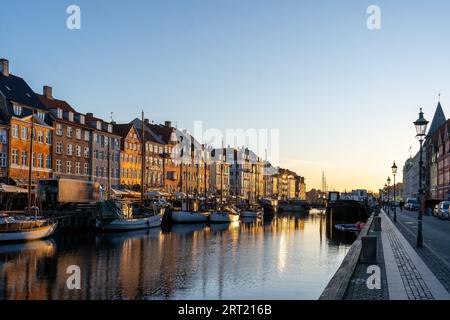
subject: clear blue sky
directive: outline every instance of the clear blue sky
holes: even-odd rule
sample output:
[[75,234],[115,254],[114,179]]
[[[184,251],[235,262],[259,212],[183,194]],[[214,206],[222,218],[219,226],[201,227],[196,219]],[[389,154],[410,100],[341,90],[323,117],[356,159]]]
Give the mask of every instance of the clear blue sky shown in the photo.
[[[407,157],[410,145],[417,149],[412,122],[417,118],[418,106],[422,106],[430,122],[436,105],[438,93],[443,92],[441,101],[446,114],[450,113],[450,44],[448,40],[450,25],[448,1],[310,1],[190,0],[168,1],[75,1],[1,1],[2,17],[0,31],[0,56],[10,59],[12,73],[23,76],[37,92],[46,84],[53,86],[55,96],[68,101],[81,112],[91,112],[108,120],[112,110],[116,121],[130,121],[144,108],[148,116],[157,122],[170,119],[180,127],[193,128],[194,120],[203,120],[206,128],[279,128],[281,133],[281,163],[307,177],[307,188],[320,187],[322,168],[326,172],[328,183],[338,189],[364,188],[375,189],[384,184],[394,158],[401,165]],[[372,32],[366,28],[366,9],[371,3],[381,7],[382,30]],[[82,30],[66,29],[66,7],[72,4],[80,5],[82,14]]]

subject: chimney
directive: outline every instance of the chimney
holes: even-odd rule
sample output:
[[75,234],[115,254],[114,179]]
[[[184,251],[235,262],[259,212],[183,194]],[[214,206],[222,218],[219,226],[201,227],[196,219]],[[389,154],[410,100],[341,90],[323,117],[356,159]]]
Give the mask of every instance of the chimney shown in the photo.
[[8,77],[9,77],[9,61],[6,59],[2,58],[1,60],[0,58],[0,70],[3,76]]
[[172,125],[171,121],[165,121],[165,126],[168,127],[172,127]]
[[48,86],[44,86],[43,89],[43,94],[46,98],[51,99],[53,99],[52,91],[52,87]]
[[144,121],[145,124],[149,124],[149,119],[147,118],[145,118]]
[[88,117],[92,117],[91,118],[93,117],[93,113],[86,113],[87,118]]

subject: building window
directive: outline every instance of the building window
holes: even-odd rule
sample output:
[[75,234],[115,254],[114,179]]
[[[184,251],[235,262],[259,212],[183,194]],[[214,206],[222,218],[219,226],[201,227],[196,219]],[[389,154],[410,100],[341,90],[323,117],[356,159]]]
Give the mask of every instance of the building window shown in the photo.
[[77,128],[75,131],[76,135],[75,134],[76,138],[76,139],[81,140],[81,129]]
[[81,169],[80,162],[76,162],[75,171],[75,173],[79,175],[80,173],[81,175]]
[[16,149],[12,149],[12,156],[11,158],[12,164],[16,164],[17,166],[18,162],[18,150]]
[[90,141],[90,132],[89,131],[85,131],[84,134],[84,140],[86,141]]
[[97,121],[96,124],[96,126],[97,130],[101,130],[102,128],[101,121]]
[[0,143],[5,144],[7,143],[7,131],[5,130],[0,130]]
[[44,135],[42,131],[38,131],[38,141],[39,143],[43,143],[44,141]]
[[21,165],[24,166],[28,166],[27,159],[27,153],[26,151],[22,151],[21,154]]
[[51,161],[51,155],[47,155],[46,158],[46,167],[47,169],[51,169],[52,166]]
[[81,124],[85,124],[85,116],[84,115],[80,115],[80,122]]
[[23,140],[27,140],[28,136],[28,128],[26,127],[21,127],[21,139]]
[[0,153],[0,165],[3,169],[4,168],[7,166],[7,154],[5,153]]
[[56,124],[56,134],[58,135],[62,135],[63,133],[62,129],[62,125],[60,124]]
[[66,130],[66,136],[70,138],[72,137],[72,127],[70,127],[68,126]]
[[89,163],[85,163],[84,166],[84,173],[85,175],[89,175],[90,174],[89,171]]
[[44,167],[43,158],[43,154],[39,153],[38,156],[38,166],[39,168],[43,168]]
[[80,145],[77,145],[76,148],[76,155],[77,157],[81,157],[82,155],[82,150]]
[[67,155],[72,156],[73,152],[73,148],[72,144],[67,144]]
[[14,103],[13,108],[14,114],[17,116],[21,116],[22,114],[22,106],[15,104]]
[[45,117],[45,113],[40,111],[37,111],[37,116],[40,120],[44,121]]
[[44,141],[48,144],[51,144],[52,142],[52,136],[51,131],[47,131],[46,134],[46,141]]
[[19,132],[19,126],[17,124],[13,124],[12,127],[12,137],[17,138],[18,138]]
[[60,119],[62,119],[63,115],[63,113],[62,109],[58,108],[57,111],[57,117]]
[[32,167],[36,167],[36,155],[33,151],[32,156]]
[[56,160],[56,171],[57,173],[61,173],[62,171],[62,165],[61,160]]
[[90,151],[89,147],[85,147],[84,150],[84,156],[85,158],[89,158],[90,156]]
[[99,170],[98,166],[96,166],[95,171],[95,176],[98,177],[99,175],[98,176]]
[[69,112],[68,115],[68,120],[71,122],[75,121],[73,120],[74,114],[71,112]]
[[71,161],[67,161],[66,164],[66,172],[67,174],[71,174],[72,172],[72,163]]
[[62,154],[62,142],[57,142],[56,145],[56,153],[58,154]]

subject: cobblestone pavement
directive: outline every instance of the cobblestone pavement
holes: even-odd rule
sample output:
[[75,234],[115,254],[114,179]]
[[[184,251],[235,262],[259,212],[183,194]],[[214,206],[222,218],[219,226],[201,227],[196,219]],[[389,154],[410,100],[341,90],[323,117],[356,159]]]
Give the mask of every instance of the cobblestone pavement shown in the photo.
[[369,276],[370,276],[367,272],[367,268],[369,264],[358,263],[352,276],[344,298],[346,300],[389,300],[388,286],[385,267],[384,262],[384,257],[382,248],[380,232],[376,232],[372,230],[367,235],[373,235],[377,236],[377,261],[380,263],[374,264],[380,266],[381,276],[381,289],[376,290],[372,290],[368,289],[366,282]]
[[434,299],[429,287],[427,285],[416,267],[414,263],[395,233],[389,225],[385,224],[383,226],[393,252],[406,292],[408,299],[413,300],[430,300]]
[[[397,222],[396,226],[405,238],[415,250],[419,256],[442,284],[446,290],[450,293],[450,264],[449,264],[447,252],[442,252],[450,247],[450,223],[447,221],[442,221],[432,217],[424,217],[423,221],[424,237],[424,246],[419,249],[416,248],[417,226],[417,213],[405,211],[401,212],[397,211]],[[435,232],[436,228],[449,229],[447,234],[449,239],[441,239],[445,246],[439,246],[437,237],[442,237],[441,233]],[[438,226],[435,225],[442,222],[442,225]]]

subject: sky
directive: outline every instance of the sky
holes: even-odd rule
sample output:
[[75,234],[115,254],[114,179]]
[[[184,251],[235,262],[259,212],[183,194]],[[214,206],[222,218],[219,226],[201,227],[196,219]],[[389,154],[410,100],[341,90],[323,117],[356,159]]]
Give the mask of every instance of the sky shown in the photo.
[[[75,0],[33,1],[18,0],[1,2],[2,18],[0,22],[0,56],[9,59],[11,72],[24,78],[35,91],[41,92],[43,85],[51,85],[56,98],[66,100],[80,112],[90,112],[109,121],[112,111],[115,122],[128,122],[139,115],[142,108],[151,120],[159,123],[170,120],[179,127],[193,131],[195,121],[202,121],[205,129],[234,129],[279,130],[279,164],[305,176],[308,189],[321,187],[322,169],[326,174],[328,186],[341,191],[359,188],[377,190],[384,185],[394,159],[400,167],[397,181],[401,181],[403,163],[409,157],[411,145],[413,154],[418,150],[413,123],[421,106],[431,122],[440,92],[442,105],[447,117],[450,112],[450,82],[449,1],[431,1],[427,2],[363,0],[331,1],[220,0],[88,1]],[[81,8],[81,30],[71,30],[66,27],[67,7],[74,4]],[[381,30],[367,29],[368,5],[377,5],[381,11]]]

